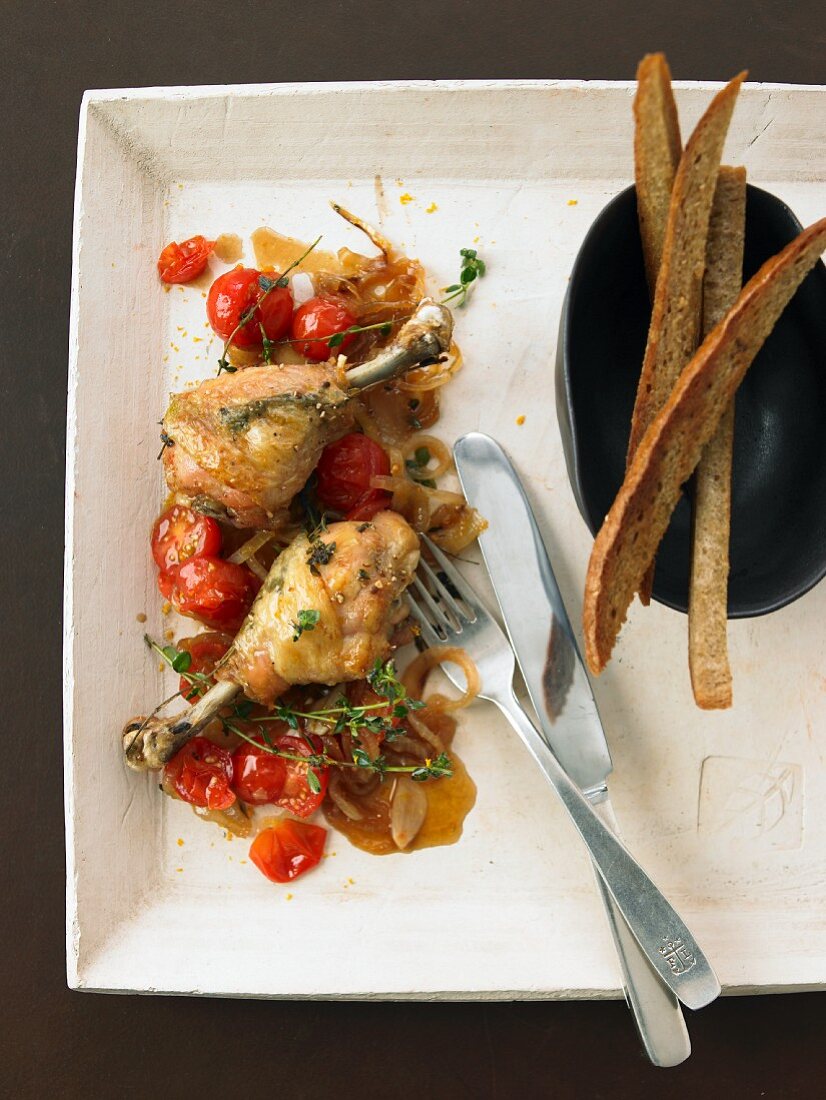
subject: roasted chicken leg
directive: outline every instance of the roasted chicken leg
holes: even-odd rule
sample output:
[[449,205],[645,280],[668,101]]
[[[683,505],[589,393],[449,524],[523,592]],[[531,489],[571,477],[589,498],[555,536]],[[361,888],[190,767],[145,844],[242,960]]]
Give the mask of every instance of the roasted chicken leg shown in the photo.
[[161,768],[211,717],[241,691],[250,699],[269,706],[292,684],[332,684],[364,678],[377,661],[388,657],[394,627],[407,615],[401,597],[413,577],[420,556],[417,535],[402,517],[390,511],[379,513],[369,524],[350,521],[333,523],[312,540],[302,533],[276,560],[226,658],[215,675],[218,682],[193,708],[169,718],[135,718],[123,730],[123,745],[128,765],[139,770]]
[[350,399],[357,391],[382,382],[449,350],[453,321],[449,311],[426,297],[400,331],[393,343],[367,362],[346,372],[331,364],[287,364],[258,366],[208,380],[193,390],[173,395],[163,422],[165,476],[170,490],[188,497],[194,507],[244,528],[276,529],[284,525],[291,500],[305,484],[326,445],[351,431],[355,423]]

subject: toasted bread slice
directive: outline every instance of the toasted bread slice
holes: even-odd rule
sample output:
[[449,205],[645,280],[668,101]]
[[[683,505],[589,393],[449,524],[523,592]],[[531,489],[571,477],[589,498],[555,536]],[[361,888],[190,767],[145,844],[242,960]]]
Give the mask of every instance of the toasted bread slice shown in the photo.
[[635,126],[634,141],[635,177],[638,217],[649,289],[653,298],[662,255],[672,187],[682,151],[681,139],[677,111],[671,85],[671,74],[664,53],[645,55],[637,69],[637,89],[633,105]]
[[[646,349],[633,412],[627,462],[631,462],[640,441],[654,417],[663,406],[679,375],[697,348],[700,333],[702,286],[709,219],[723,146],[736,99],[745,76],[744,71],[726,85],[713,99],[688,141],[680,161],[672,190],[661,265],[658,274]],[[644,605],[649,603],[653,576],[652,568],[641,582],[640,597]]]
[[[727,636],[727,589],[728,585],[732,455],[734,424],[734,404],[733,400],[724,413],[717,431],[705,448],[695,474],[693,529],[689,606],[689,665],[695,701],[704,709],[726,708],[732,705],[732,680],[728,657]],[[703,332],[706,336],[723,318],[734,303],[741,288],[745,227],[746,173],[744,168],[720,167],[710,219],[703,290]]]
[[826,247],[826,217],[805,230],[780,253],[766,262],[743,289],[733,307],[710,333],[682,373],[666,403],[655,418],[638,447],[619,492],[594,543],[587,572],[583,615],[586,656],[591,671],[599,673],[607,662],[629,606],[665,532],[683,485],[698,463],[705,445],[712,438],[746,371],[793,294]]

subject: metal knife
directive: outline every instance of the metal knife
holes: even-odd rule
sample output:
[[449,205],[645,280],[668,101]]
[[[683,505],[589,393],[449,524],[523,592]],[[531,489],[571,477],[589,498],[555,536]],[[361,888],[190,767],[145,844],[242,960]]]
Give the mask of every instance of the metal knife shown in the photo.
[[[520,481],[504,450],[490,437],[473,432],[458,441],[453,452],[466,499],[487,516],[501,519],[480,536],[479,542],[515,654],[545,738],[561,764],[610,828],[618,832],[608,794],[607,779],[613,767],[600,716],[550,561],[529,502]],[[675,1066],[689,1057],[691,1045],[679,1003],[648,962],[598,873],[596,877],[623,973],[626,997],[648,1057],[658,1066]],[[677,958],[671,966],[690,965],[690,961]],[[664,954],[672,945],[663,944]]]

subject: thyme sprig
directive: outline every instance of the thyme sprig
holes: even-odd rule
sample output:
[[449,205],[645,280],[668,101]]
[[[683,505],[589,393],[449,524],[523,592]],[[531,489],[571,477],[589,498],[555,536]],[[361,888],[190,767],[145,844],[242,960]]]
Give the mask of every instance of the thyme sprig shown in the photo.
[[[312,769],[331,767],[368,769],[381,776],[388,774],[406,774],[416,781],[449,777],[452,773],[452,764],[447,754],[441,753],[417,765],[391,765],[383,754],[373,759],[359,743],[361,732],[382,733],[390,744],[398,732],[393,724],[426,704],[410,697],[399,680],[393,661],[377,661],[366,679],[381,700],[375,703],[354,705],[342,694],[333,706],[305,711],[283,704],[276,705],[274,714],[252,717],[253,703],[246,699],[235,702],[217,716],[225,729],[261,750],[307,765],[307,782],[317,794],[315,783],[319,781]],[[147,645],[199,692],[213,685],[208,674],[190,672],[192,655],[173,646],[160,646],[146,635]],[[318,752],[314,743],[301,727],[308,722],[316,722],[328,726],[332,734],[351,733],[351,760],[339,760],[324,752]],[[266,726],[273,722],[284,723],[305,740],[312,751],[309,755],[294,753],[275,747]],[[251,736],[239,726],[238,722],[248,722],[258,727],[257,736]]]
[[[259,275],[258,284],[263,293],[241,314],[237,324],[224,344],[221,356],[218,361],[219,368],[218,375],[225,371],[232,374],[237,369],[228,362],[227,355],[229,350],[239,331],[249,322],[254,319],[257,310],[270,293],[278,287],[282,288],[288,286],[288,274],[301,263],[318,245],[322,238],[320,234],[312,244],[275,279],[263,274]],[[274,345],[273,341],[268,341],[265,345],[269,353]]]
[[461,307],[466,304],[471,285],[486,274],[486,264],[478,255],[477,250],[469,248],[460,248],[461,264],[459,282],[442,289],[446,297],[442,299],[440,304],[444,305],[458,298],[457,306]]

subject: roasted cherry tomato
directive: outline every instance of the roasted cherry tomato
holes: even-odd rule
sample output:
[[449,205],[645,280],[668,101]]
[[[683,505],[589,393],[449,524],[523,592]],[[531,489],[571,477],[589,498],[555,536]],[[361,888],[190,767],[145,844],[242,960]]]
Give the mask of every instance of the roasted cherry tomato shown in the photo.
[[317,825],[285,819],[275,825],[262,830],[254,840],[249,851],[249,857],[266,877],[275,883],[287,883],[315,867],[321,859],[326,839],[327,830]]
[[356,319],[342,299],[329,296],[311,298],[301,305],[292,316],[291,336],[301,354],[314,361],[323,361],[329,359],[331,355],[343,352],[355,338],[355,334],[348,333],[337,347],[331,348],[328,341],[331,336],[345,331],[356,324]]
[[242,801],[253,804],[276,803],[284,787],[287,770],[287,763],[283,758],[244,741],[233,753],[233,784],[236,794]]
[[[313,767],[312,770],[318,781],[318,791],[312,791],[306,778],[310,766],[296,760],[281,758],[285,766],[285,777],[283,789],[276,803],[298,817],[308,817],[317,809],[325,796],[329,779],[327,767]],[[292,734],[287,734],[274,739],[274,745],[283,752],[308,758],[315,751],[321,752],[323,747],[319,738],[312,739],[318,742],[316,750],[312,749],[303,738]]]
[[[232,643],[231,636],[218,632],[206,632],[196,636],[179,640],[176,644],[179,651],[190,653],[191,661],[187,672],[190,676],[197,673],[210,676],[218,662],[223,658]],[[179,691],[188,701],[193,702],[201,695],[205,693],[206,685],[199,683],[194,684],[184,676],[180,677]]]
[[199,234],[180,243],[172,242],[163,249],[157,263],[160,278],[167,283],[186,283],[197,277],[205,270],[209,256],[216,242],[208,240]]
[[192,557],[171,572],[173,581],[169,599],[179,613],[195,618],[210,626],[235,632],[245,617],[260,586],[260,580],[246,567],[211,556]]
[[354,433],[326,446],[317,465],[317,494],[323,506],[345,514],[346,519],[369,520],[378,512],[391,506],[392,494],[386,490],[371,488],[371,479],[378,475],[387,476],[390,472],[390,461],[385,451],[366,435]]
[[251,318],[233,335],[242,317],[265,293],[259,281],[263,273],[255,269],[238,266],[217,278],[210,288],[207,301],[207,314],[210,323],[215,332],[225,340],[232,336],[234,344],[240,347],[262,345],[261,325],[268,339],[274,341],[282,339],[289,332],[293,303],[291,293],[287,287],[277,287],[269,292]]
[[152,531],[150,543],[154,560],[162,573],[167,573],[190,557],[215,556],[220,553],[222,542],[221,530],[216,520],[196,512],[189,507],[176,504],[162,513],[155,521]]
[[231,781],[233,776],[231,756],[229,752],[205,738],[197,736],[186,743],[182,749],[164,766],[164,778],[174,786],[175,791],[182,800],[193,805],[215,810],[227,809],[235,802],[236,796],[231,787]]

